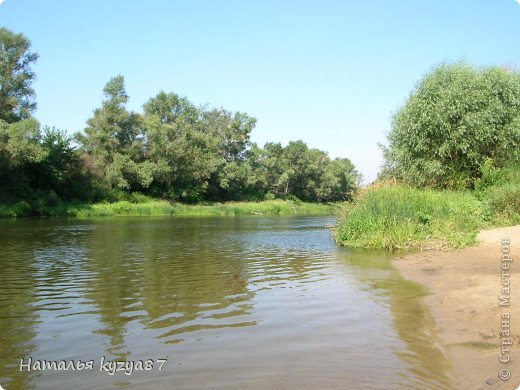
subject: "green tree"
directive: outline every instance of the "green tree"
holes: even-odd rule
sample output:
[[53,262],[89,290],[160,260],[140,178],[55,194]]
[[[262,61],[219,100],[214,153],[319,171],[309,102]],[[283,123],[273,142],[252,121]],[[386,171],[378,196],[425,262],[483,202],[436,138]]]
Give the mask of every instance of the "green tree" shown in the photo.
[[267,181],[268,177],[268,172],[264,164],[267,155],[265,151],[253,143],[245,150],[243,159],[226,162],[222,169],[218,173],[218,185],[220,190],[216,196],[211,197],[220,200],[263,200],[269,189]]
[[357,190],[361,177],[350,160],[346,158],[336,158],[325,165],[324,169],[320,174],[320,179],[316,191],[316,200],[321,201],[338,201],[351,200],[355,191]]
[[210,144],[217,142],[199,131],[199,110],[188,100],[173,93],[160,92],[156,97],[150,99],[144,106],[144,121],[147,145],[147,154],[156,167],[154,191],[156,195],[187,201],[195,201],[200,200],[208,185],[208,181],[215,164],[215,153],[208,153],[211,148]]
[[16,122],[29,117],[36,107],[34,99],[35,94],[31,84],[35,77],[35,73],[31,70],[31,66],[38,58],[38,54],[30,52],[31,43],[23,34],[16,34],[5,28],[0,28],[0,119],[10,123]]
[[210,176],[207,194],[210,199],[221,200],[241,199],[250,195],[251,190],[248,179],[252,172],[247,162],[248,152],[251,146],[250,135],[256,124],[256,119],[239,112],[234,113],[223,109],[209,109],[202,108],[200,115],[200,129],[203,134],[210,137],[214,141],[211,145],[215,157],[214,161],[216,170]]
[[90,178],[84,171],[82,162],[72,144],[72,140],[65,132],[52,128],[44,127],[42,132],[40,125],[35,119],[31,118],[10,124],[0,120],[0,197],[7,201],[16,199],[33,200],[39,199],[43,202],[50,200],[89,200],[94,196]]
[[392,128],[388,136],[389,146],[383,149],[385,164],[382,176],[392,176],[416,186],[427,186],[445,188],[471,188],[480,175],[484,162],[490,158],[498,168],[511,161],[518,162],[520,158],[520,73],[514,70],[498,67],[476,69],[465,63],[456,63],[436,67],[421,80],[404,105],[393,117]]
[[184,201],[192,202],[204,199],[223,200],[239,198],[247,193],[244,180],[247,175],[246,155],[250,144],[249,139],[256,120],[243,113],[234,113],[221,109],[196,108],[189,100],[172,93],[160,92],[157,96],[149,100],[144,106],[144,117],[148,154],[152,162],[157,166],[155,186],[157,194]]
[[251,117],[244,113],[237,112],[235,113],[222,109],[217,109],[207,110],[203,109],[201,112],[201,123],[204,127],[203,131],[207,134],[218,139],[219,143],[218,147],[222,156],[227,161],[231,161],[244,160],[246,156],[246,152],[250,145],[250,135],[256,124],[256,119]]
[[27,174],[29,164],[38,163],[44,159],[48,153],[41,145],[41,136],[39,123],[35,119],[31,118],[10,124],[0,119],[0,195],[6,196],[18,196],[23,197],[29,194],[31,191]]
[[41,137],[40,145],[45,152],[45,156],[40,160],[29,164],[27,171],[31,187],[35,190],[48,194],[51,201],[54,197],[64,200],[92,200],[95,196],[95,191],[92,185],[91,177],[83,171],[83,164],[75,148],[72,144],[73,139],[65,132],[54,128],[44,127]]
[[253,177],[257,184],[262,183],[268,196],[287,197],[293,196],[305,201],[340,201],[350,199],[353,193],[357,189],[360,176],[349,159],[339,159],[331,160],[327,153],[314,148],[310,149],[302,140],[292,141],[285,147],[278,143],[267,143],[262,153],[256,152],[256,158],[249,163],[254,163]]
[[93,116],[87,122],[87,127],[83,133],[76,134],[76,138],[81,145],[81,149],[85,154],[84,158],[87,166],[111,188],[130,190],[145,188],[151,183],[151,173],[148,164],[140,165],[144,159],[144,139],[142,125],[142,118],[139,114],[126,110],[128,99],[124,83],[124,77],[120,75],[110,79],[103,90],[105,97],[101,107],[95,110]]
[[289,182],[287,161],[284,158],[284,147],[279,143],[267,142],[264,146],[264,152],[259,161],[257,168],[265,178],[265,183],[269,193],[278,196],[288,195],[289,189]]
[[[197,107],[186,98],[170,93],[161,92],[144,104],[144,115],[127,110],[128,97],[123,76],[119,75],[110,79],[103,89],[104,97],[100,108],[95,109],[83,132],[75,135],[78,147],[65,132],[40,125],[31,115],[36,106],[31,85],[35,75],[30,66],[38,59],[37,54],[30,52],[30,41],[21,34],[15,34],[4,28],[0,28],[0,200],[8,202],[22,200],[31,214],[40,215],[46,213],[46,207],[62,200],[86,200],[117,199],[137,190],[153,196],[188,202],[207,200],[257,200],[277,197],[295,197],[308,201],[331,201],[348,199],[356,187],[359,176],[348,159],[331,160],[325,152],[310,148],[302,141],[289,142],[285,147],[278,143],[267,143],[263,149],[251,143],[250,136],[256,124],[256,119],[244,113],[205,107]],[[510,112],[503,111],[503,118],[509,118]],[[502,80],[497,76],[493,80],[498,83]],[[508,92],[504,86],[502,93]]]

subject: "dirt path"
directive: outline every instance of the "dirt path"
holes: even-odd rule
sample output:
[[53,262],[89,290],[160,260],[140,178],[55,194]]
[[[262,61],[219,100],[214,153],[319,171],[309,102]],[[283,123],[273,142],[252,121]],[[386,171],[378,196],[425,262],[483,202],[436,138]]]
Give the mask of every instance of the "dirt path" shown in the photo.
[[[424,252],[395,259],[394,264],[402,273],[405,278],[421,283],[429,288],[431,294],[425,298],[425,303],[431,307],[432,314],[440,330],[440,339],[449,351],[455,373],[458,377],[460,389],[516,389],[520,384],[520,226],[483,231],[479,235],[480,244],[474,247],[446,252]],[[507,290],[501,291],[504,283],[510,282],[510,306],[500,306],[500,294],[504,295],[502,303],[507,304]],[[511,376],[509,380],[504,381],[499,378],[499,373],[507,377],[507,369]],[[510,239],[510,245],[502,244],[502,239]],[[510,347],[511,352],[501,351],[502,347],[506,348]],[[499,361],[500,355],[503,361],[510,359],[506,364]],[[507,254],[511,255],[513,262],[509,260]]]

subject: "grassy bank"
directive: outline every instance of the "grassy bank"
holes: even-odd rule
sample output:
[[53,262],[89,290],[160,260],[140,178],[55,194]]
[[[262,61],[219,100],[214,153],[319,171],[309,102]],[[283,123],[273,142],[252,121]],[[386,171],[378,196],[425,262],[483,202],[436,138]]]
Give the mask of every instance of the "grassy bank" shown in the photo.
[[511,166],[501,169],[496,169],[488,167],[484,170],[484,175],[477,183],[475,194],[483,203],[483,207],[493,224],[497,226],[503,226],[520,224],[520,166]]
[[233,202],[191,205],[172,203],[162,200],[148,200],[137,202],[121,201],[110,203],[84,204],[74,204],[60,203],[52,205],[31,204],[24,201],[7,204],[0,204],[0,217],[49,216],[65,216],[81,218],[121,216],[167,216],[171,215],[186,216],[229,216],[252,215],[329,215],[337,212],[338,206],[331,204],[308,203],[288,200],[277,200],[257,202]]
[[393,249],[431,245],[445,245],[457,247],[474,243],[476,232],[482,221],[480,202],[471,193],[455,192],[442,192],[430,190],[420,190],[404,186],[390,186],[386,187],[367,189],[348,207],[338,227],[337,238],[340,243],[352,247]]
[[520,185],[505,179],[473,192],[439,191],[424,189],[417,189],[402,185],[389,185],[369,188],[361,192],[352,204],[347,206],[337,228],[336,237],[340,244],[353,247],[394,249],[405,248],[416,248],[463,247],[474,243],[478,230],[495,226],[505,226],[520,223]]

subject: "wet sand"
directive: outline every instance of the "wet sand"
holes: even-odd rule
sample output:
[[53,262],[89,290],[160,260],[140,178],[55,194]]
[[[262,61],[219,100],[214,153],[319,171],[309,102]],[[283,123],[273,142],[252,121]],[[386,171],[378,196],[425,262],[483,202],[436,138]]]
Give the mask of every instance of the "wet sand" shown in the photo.
[[[393,261],[404,277],[422,284],[428,288],[430,293],[425,299],[425,303],[430,307],[439,330],[439,338],[450,356],[460,389],[518,389],[520,382],[520,226],[483,231],[478,235],[479,245],[459,250],[422,252],[398,258]],[[504,297],[502,302],[505,306],[500,306],[500,294],[507,296],[507,290],[501,291],[502,286],[510,281],[510,305],[506,306],[507,301]],[[507,377],[507,369],[511,375],[508,381],[500,379],[499,373]],[[502,241],[506,237],[511,244],[509,249]],[[509,353],[501,347],[508,348],[508,342],[513,342]],[[513,261],[506,256],[508,248]],[[499,362],[500,357],[510,362],[504,363]]]

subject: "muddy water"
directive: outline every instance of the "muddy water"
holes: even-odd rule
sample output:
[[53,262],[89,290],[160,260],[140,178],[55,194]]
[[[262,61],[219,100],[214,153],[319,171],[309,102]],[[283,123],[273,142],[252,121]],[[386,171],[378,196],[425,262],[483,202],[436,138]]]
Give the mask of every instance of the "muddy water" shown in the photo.
[[427,308],[419,301],[424,292],[418,285],[405,281],[391,265],[389,255],[379,252],[355,251],[336,247],[326,226],[334,224],[332,217],[260,217],[220,218],[125,218],[82,221],[61,219],[0,221],[0,385],[7,389],[95,389],[112,388],[161,389],[334,389],[450,388],[453,384],[450,365],[436,340],[435,326]]

